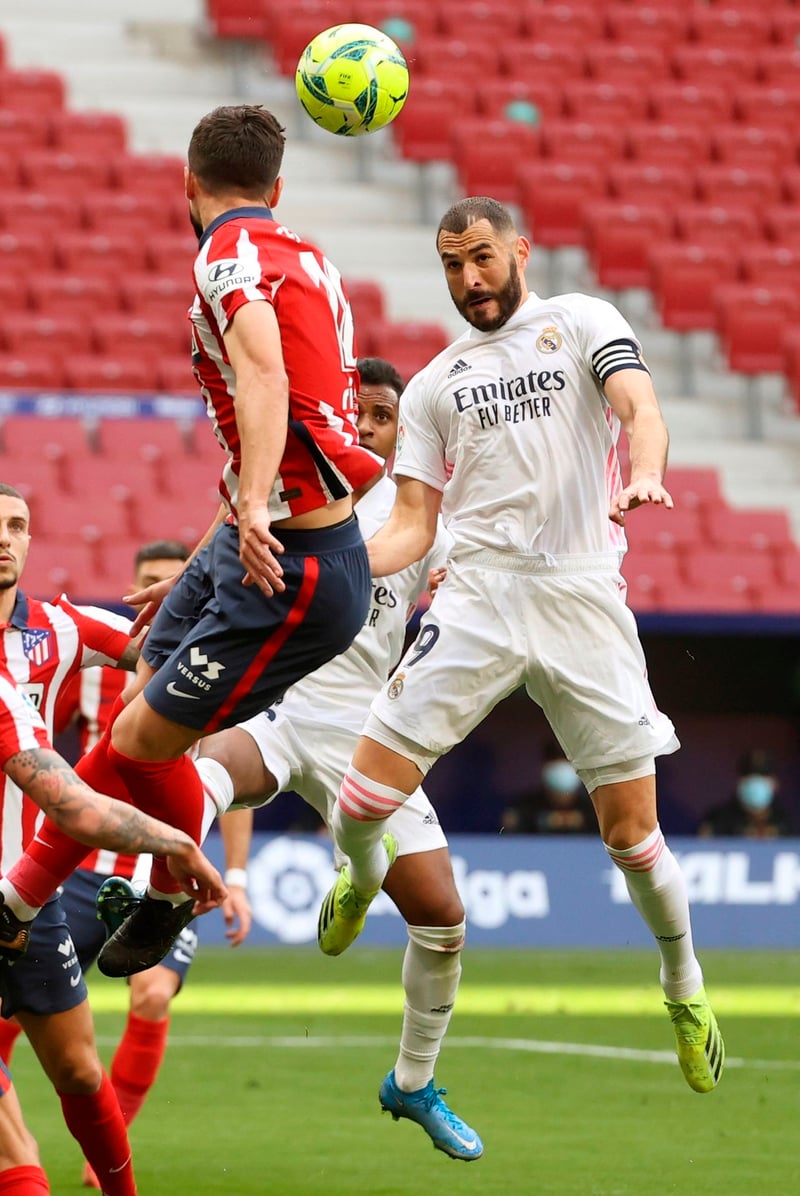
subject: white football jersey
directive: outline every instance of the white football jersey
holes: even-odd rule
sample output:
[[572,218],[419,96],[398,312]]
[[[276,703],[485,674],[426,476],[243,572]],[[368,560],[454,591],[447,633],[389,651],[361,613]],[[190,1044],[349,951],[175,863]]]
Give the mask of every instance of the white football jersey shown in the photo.
[[[387,578],[373,578],[371,601],[365,624],[348,649],[288,689],[278,708],[290,721],[293,713],[306,719],[318,715],[321,727],[327,723],[360,732],[372,697],[384,683],[402,655],[407,621],[427,587],[429,569],[445,564],[450,537],[441,529],[431,550],[422,560]],[[387,521],[394,502],[396,486],[388,477],[384,477],[358,501],[355,509],[364,539],[368,540]]]
[[453,557],[476,548],[557,557],[623,552],[626,546],[623,530],[609,520],[609,503],[623,485],[616,450],[620,424],[603,393],[603,382],[619,368],[646,368],[630,325],[612,304],[592,296],[571,294],[544,299],[532,294],[500,329],[487,333],[471,327],[412,379],[402,398],[395,475],[408,475],[442,491],[442,517],[454,540]]

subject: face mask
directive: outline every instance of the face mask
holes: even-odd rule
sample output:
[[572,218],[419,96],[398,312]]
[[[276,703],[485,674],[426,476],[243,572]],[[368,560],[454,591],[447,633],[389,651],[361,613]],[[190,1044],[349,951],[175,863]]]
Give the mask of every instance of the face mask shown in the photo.
[[742,778],[737,787],[737,794],[740,801],[748,810],[761,811],[769,807],[774,795],[774,783],[771,778],[757,774]]
[[567,760],[562,761],[555,761],[544,766],[542,773],[543,782],[550,789],[556,793],[564,795],[573,793],[578,787],[579,779],[574,768]]

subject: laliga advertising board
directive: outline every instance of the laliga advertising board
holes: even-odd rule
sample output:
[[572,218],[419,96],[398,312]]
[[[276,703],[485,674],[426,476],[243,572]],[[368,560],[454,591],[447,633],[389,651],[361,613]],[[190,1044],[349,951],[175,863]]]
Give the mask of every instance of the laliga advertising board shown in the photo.
[[[467,911],[469,945],[473,946],[554,947],[651,947],[651,940],[629,901],[622,874],[609,861],[598,839],[592,838],[461,835],[449,839],[457,886]],[[797,947],[800,921],[800,839],[755,842],[672,837],[671,844],[686,875],[696,936],[708,947]],[[255,834],[248,871],[248,888],[254,915],[253,930],[245,946],[315,944],[318,909],[334,878],[330,841],[319,836]],[[405,926],[391,901],[381,893],[372,906],[359,942],[369,946],[405,944]],[[225,943],[222,917],[216,910],[202,920],[203,943]],[[224,864],[217,835],[206,843],[209,856],[218,867]]]

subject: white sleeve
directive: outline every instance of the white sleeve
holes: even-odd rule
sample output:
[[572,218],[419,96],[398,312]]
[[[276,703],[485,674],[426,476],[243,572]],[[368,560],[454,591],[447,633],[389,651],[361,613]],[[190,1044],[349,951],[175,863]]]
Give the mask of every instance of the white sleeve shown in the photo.
[[425,388],[425,377],[428,371],[424,370],[414,378],[404,392],[400,402],[400,411],[396,455],[393,470],[393,476],[408,476],[424,482],[436,490],[443,491],[448,480],[444,443],[431,415],[433,404],[430,388]]

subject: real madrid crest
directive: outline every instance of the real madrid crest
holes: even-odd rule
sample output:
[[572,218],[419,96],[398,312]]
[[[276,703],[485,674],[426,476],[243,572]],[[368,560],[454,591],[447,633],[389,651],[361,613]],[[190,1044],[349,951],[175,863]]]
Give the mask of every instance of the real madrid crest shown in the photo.
[[559,350],[563,343],[563,338],[556,326],[552,326],[544,328],[536,342],[536,347],[538,351],[545,353],[553,353]]
[[404,674],[398,673],[391,681],[388,686],[387,695],[390,700],[394,700],[400,697],[403,691],[404,685]]

